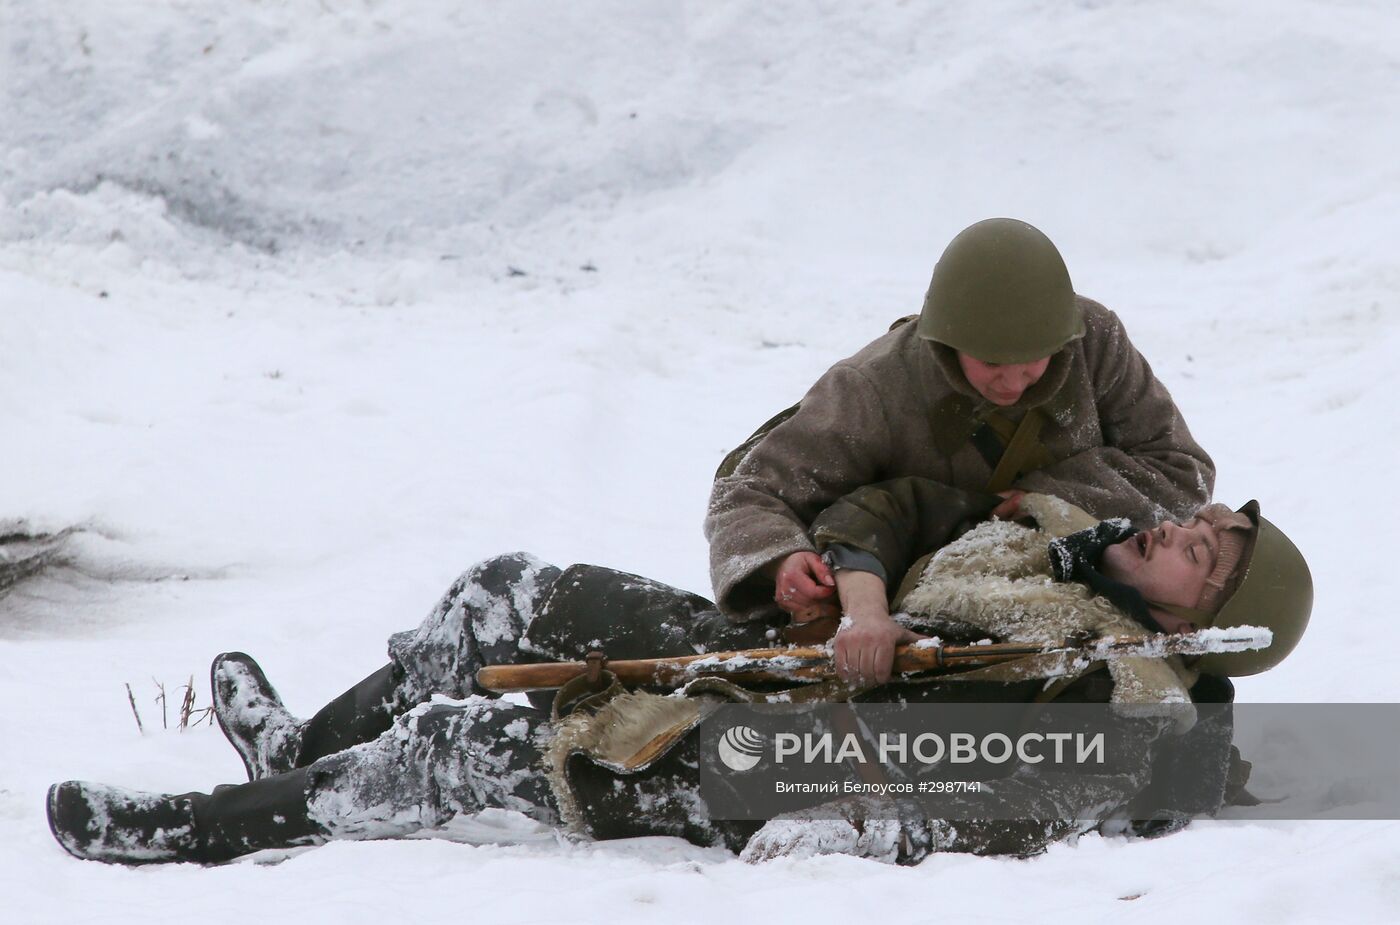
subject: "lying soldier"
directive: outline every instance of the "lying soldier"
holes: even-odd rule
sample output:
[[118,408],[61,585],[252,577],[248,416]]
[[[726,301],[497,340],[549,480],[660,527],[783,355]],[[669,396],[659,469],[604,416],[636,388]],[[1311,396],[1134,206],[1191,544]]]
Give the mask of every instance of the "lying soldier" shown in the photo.
[[[250,782],[204,794],[156,795],[72,780],[50,788],[47,811],[54,836],[73,856],[109,862],[221,861],[258,850],[316,844],[335,839],[399,837],[489,808],[514,810],[551,825],[564,820],[594,839],[672,834],[702,845],[723,844],[753,859],[833,849],[911,864],[935,850],[1030,854],[1082,827],[1087,809],[1074,811],[1080,825],[992,823],[958,826],[913,817],[872,826],[843,820],[740,822],[711,819],[699,794],[694,735],[681,736],[652,761],[623,773],[592,750],[588,723],[628,721],[618,708],[554,721],[544,708],[492,698],[473,683],[483,665],[576,659],[601,644],[614,659],[683,654],[771,645],[762,624],[730,624],[704,599],[631,575],[586,565],[559,569],[517,553],[485,561],[463,575],[419,628],[390,638],[390,663],[303,722],[290,715],[253,659],[237,653],[218,656],[210,672],[220,725],[245,762]],[[814,524],[814,538],[830,552],[849,623],[834,639],[836,667],[865,700],[938,699],[945,684],[887,682],[890,658],[848,659],[918,635],[891,620],[882,587],[907,573],[892,601],[932,628],[961,624],[976,634],[1035,641],[1071,628],[1101,632],[1141,626],[1128,617],[1169,625],[1260,625],[1273,631],[1273,642],[1261,652],[1209,656],[1190,668],[1175,658],[1123,660],[1105,681],[1102,671],[1056,683],[1061,698],[1145,703],[1231,698],[1227,675],[1263,671],[1289,654],[1307,621],[1313,592],[1306,566],[1293,544],[1250,504],[1235,513],[1213,504],[1183,526],[1167,523],[1142,534],[1114,521],[1093,525],[1086,514],[1052,498],[1029,496],[1023,509],[1037,525],[986,522],[924,561],[917,557],[947,540],[942,524],[959,502],[957,490],[915,478],[863,489],[839,501]],[[1149,784],[1154,760],[1171,753],[1169,724],[1146,719],[1136,761],[1091,791],[1104,816],[1132,801]],[[1046,687],[1044,679],[1007,677],[985,685],[984,700],[1029,700]],[[678,699],[638,693],[617,699],[645,707]]]

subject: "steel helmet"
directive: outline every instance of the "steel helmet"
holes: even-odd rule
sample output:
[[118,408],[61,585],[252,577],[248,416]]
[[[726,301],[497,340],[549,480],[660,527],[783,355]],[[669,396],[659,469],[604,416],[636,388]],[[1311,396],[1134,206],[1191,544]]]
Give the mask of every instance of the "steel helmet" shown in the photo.
[[987,363],[1007,364],[1028,363],[1051,355],[1084,334],[1084,323],[1063,258],[1048,237],[1030,224],[1006,217],[980,221],[956,235],[936,264],[918,323],[918,336],[946,345]]
[[1308,623],[1313,603],[1313,584],[1309,568],[1300,552],[1284,533],[1261,515],[1258,502],[1252,500],[1238,510],[1255,523],[1253,543],[1241,565],[1243,572],[1233,592],[1220,608],[1211,624],[1215,629],[1249,625],[1260,626],[1273,631],[1272,643],[1263,649],[1232,653],[1216,653],[1203,656],[1195,665],[1204,673],[1229,676],[1245,676],[1260,673],[1278,664],[1296,647]]

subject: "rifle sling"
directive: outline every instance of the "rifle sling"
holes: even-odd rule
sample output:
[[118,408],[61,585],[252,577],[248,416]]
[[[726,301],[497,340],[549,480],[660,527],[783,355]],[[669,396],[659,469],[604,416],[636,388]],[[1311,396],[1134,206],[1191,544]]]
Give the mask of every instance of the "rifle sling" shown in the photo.
[[1044,452],[1038,439],[1045,420],[1039,409],[1031,409],[1022,417],[999,460],[986,487],[986,491],[994,494],[1008,489],[1024,470],[1037,468],[1031,461]]

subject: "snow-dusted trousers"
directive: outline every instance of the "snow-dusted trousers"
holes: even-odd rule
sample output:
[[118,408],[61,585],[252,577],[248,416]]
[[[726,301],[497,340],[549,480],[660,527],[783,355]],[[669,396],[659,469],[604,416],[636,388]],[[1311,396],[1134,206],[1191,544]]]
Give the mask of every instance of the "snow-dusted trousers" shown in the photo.
[[468,815],[492,808],[517,811],[548,825],[558,821],[555,803],[543,765],[539,739],[549,715],[532,707],[476,696],[456,701],[440,700],[419,705],[397,719],[392,728],[373,741],[321,758],[307,767],[308,816],[333,838],[390,838],[445,824],[460,815]]
[[527,628],[539,613],[562,570],[526,553],[511,553],[482,561],[463,571],[417,628],[393,634],[388,640],[388,654],[401,673],[396,701],[405,706],[422,703],[436,694],[459,699],[478,693],[472,678],[481,666],[539,661],[520,647]]
[[672,656],[771,644],[764,623],[732,624],[705,598],[643,577],[598,566],[575,565],[563,570],[526,553],[510,553],[479,562],[460,575],[417,629],[393,634],[388,643],[389,654],[402,676],[396,698],[405,709],[439,694],[458,699],[480,692],[472,682],[481,666],[581,659],[589,650],[600,649],[613,659]]
[[[459,577],[418,628],[391,636],[388,651],[400,677],[394,700],[399,715],[390,729],[374,740],[319,759],[308,766],[308,815],[334,838],[380,838],[406,834],[489,808],[515,810],[547,824],[559,819],[540,748],[549,733],[546,709],[495,698],[476,689],[472,678],[481,666],[573,658],[598,647],[614,657],[691,654],[713,648],[763,645],[763,625],[733,626],[705,599],[641,577],[593,566],[574,566],[564,571],[523,552],[480,561]],[[692,762],[677,760],[651,774],[626,778],[586,801],[602,818],[599,833],[680,835],[705,845],[734,837],[693,812],[697,795]],[[642,816],[634,811],[643,794],[655,811]]]

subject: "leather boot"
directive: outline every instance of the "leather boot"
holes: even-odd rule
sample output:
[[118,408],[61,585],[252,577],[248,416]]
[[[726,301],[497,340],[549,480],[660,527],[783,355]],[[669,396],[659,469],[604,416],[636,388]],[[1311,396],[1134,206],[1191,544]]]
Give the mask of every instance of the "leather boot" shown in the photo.
[[268,848],[285,848],[325,843],[328,832],[307,816],[310,773],[303,768],[243,784],[218,786],[206,799],[193,801],[195,828],[202,841],[202,861],[217,862]]
[[193,797],[144,793],[83,781],[68,781],[51,786],[47,799],[47,815],[51,832],[62,847],[74,857],[111,863],[135,864],[197,860],[199,843],[194,831]]
[[326,830],[308,818],[307,803],[308,772],[301,770],[264,780],[217,788],[213,794],[192,793],[173,795],[145,793],[91,782],[67,781],[49,789],[47,810],[50,828],[58,843],[74,857],[111,863],[134,864],[176,862],[216,863],[266,848],[284,848],[325,842]]
[[263,779],[295,768],[305,722],[290,713],[256,661],[241,651],[217,655],[210,666],[210,684],[215,715],[221,729],[242,759],[249,780]]
[[398,688],[403,676],[397,665],[389,663],[367,677],[319,710],[302,728],[300,747],[295,760],[295,767],[302,768],[321,758],[375,739],[391,727],[395,717],[413,704],[400,704]]
[[289,712],[257,663],[245,653],[235,652],[218,655],[211,666],[211,683],[216,717],[223,732],[242,758],[250,780],[258,780],[311,764],[316,759],[373,739],[389,728],[395,716],[402,711],[397,691],[403,675],[394,663],[387,664],[326,705],[308,720],[299,720]]

